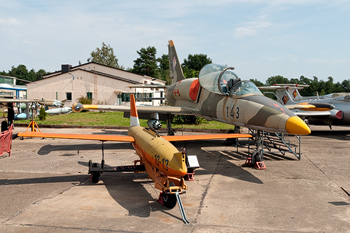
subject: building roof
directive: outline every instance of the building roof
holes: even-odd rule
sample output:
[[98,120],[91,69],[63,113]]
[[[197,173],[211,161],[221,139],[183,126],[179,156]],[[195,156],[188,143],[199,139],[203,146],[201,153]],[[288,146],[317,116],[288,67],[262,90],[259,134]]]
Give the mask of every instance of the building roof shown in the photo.
[[[106,77],[122,81],[134,84],[141,84],[141,82],[139,82],[129,79],[118,76],[113,75],[97,71],[82,69],[78,68],[71,71],[72,72],[77,71],[77,70],[94,74],[98,74],[97,75]],[[62,75],[62,73],[60,72],[51,73],[54,74],[49,77],[43,77],[43,79],[39,80],[36,81],[36,82],[51,78],[56,77]]]
[[[96,72],[95,73],[101,76],[103,76],[127,82],[134,84],[140,84],[140,82],[139,82],[121,77],[113,75],[106,73],[90,70],[82,69],[80,68],[89,64],[95,64],[97,65],[106,67],[124,72],[126,72],[135,75],[140,76],[143,78],[147,78],[160,82],[166,82],[163,80],[157,79],[149,76],[145,76],[137,74],[134,73],[129,71],[113,67],[98,63],[94,62],[86,62],[88,63],[81,64],[77,66],[71,67],[71,72],[75,71],[76,70],[80,70],[92,73]],[[49,73],[43,76],[43,79],[45,79],[57,76],[62,74],[62,70],[61,70],[50,73]],[[36,80],[39,81],[41,80]]]

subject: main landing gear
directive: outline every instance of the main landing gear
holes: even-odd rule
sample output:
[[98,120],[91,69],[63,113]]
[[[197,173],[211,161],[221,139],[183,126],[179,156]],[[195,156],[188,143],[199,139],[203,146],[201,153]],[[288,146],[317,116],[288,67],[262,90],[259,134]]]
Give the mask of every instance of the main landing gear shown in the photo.
[[[168,208],[171,209],[175,207],[177,202],[176,195],[171,193],[167,191],[165,192],[161,192],[158,200],[159,202]],[[174,187],[175,185],[172,181],[171,183],[170,181],[169,186]]]
[[245,163],[249,166],[253,166],[255,168],[259,170],[263,170],[267,168],[266,167],[263,161],[263,131],[259,130],[258,130],[255,135],[254,138],[256,148],[255,149],[253,152],[251,157],[248,157]]
[[165,187],[167,187],[168,190],[166,191],[162,191],[160,194],[158,201],[159,202],[165,206],[170,209],[174,208],[176,205],[177,202],[178,204],[183,221],[186,224],[190,223],[189,222],[187,219],[182,203],[180,196],[180,192],[183,193],[185,193],[184,189],[183,191],[176,189],[180,186],[176,186],[173,182],[169,181],[167,181]]

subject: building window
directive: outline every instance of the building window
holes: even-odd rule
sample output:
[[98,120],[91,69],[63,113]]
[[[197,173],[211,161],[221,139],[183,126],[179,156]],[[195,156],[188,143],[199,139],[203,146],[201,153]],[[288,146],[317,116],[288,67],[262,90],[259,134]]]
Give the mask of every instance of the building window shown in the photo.
[[72,93],[70,92],[66,92],[66,97],[67,101],[72,101]]
[[90,100],[92,100],[92,92],[87,92],[87,98]]

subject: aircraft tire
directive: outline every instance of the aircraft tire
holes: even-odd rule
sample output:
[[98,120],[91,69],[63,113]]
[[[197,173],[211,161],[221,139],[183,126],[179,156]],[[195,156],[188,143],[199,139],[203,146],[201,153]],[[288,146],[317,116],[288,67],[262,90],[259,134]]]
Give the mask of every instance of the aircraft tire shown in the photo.
[[[164,194],[163,197],[164,206],[165,206],[170,209],[174,208],[177,202],[177,200],[175,194]],[[174,186],[176,185],[172,182],[170,182],[169,186]]]

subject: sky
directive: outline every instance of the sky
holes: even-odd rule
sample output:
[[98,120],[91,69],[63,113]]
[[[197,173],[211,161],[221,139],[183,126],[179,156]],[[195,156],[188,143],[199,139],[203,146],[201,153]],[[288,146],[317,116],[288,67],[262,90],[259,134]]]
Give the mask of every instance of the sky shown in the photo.
[[350,78],[350,0],[228,0],[202,1],[196,0],[162,1],[126,0],[110,1],[104,0],[94,1],[84,0],[64,1],[34,0],[30,1],[0,0],[0,71],[8,71],[21,64],[36,71],[43,69],[47,72],[54,72],[61,69],[61,64],[70,64],[74,66],[87,62],[91,52],[102,46],[102,42],[112,47],[120,65],[132,68],[138,51],[149,46],[157,47],[157,58],[168,53],[168,41],[173,40],[181,63],[190,54],[206,54],[215,63],[234,67],[237,75],[242,79],[256,79],[264,83],[271,76],[281,75],[289,79],[304,76],[311,79],[315,76],[320,80],[327,81],[329,76],[333,77],[335,83]]

